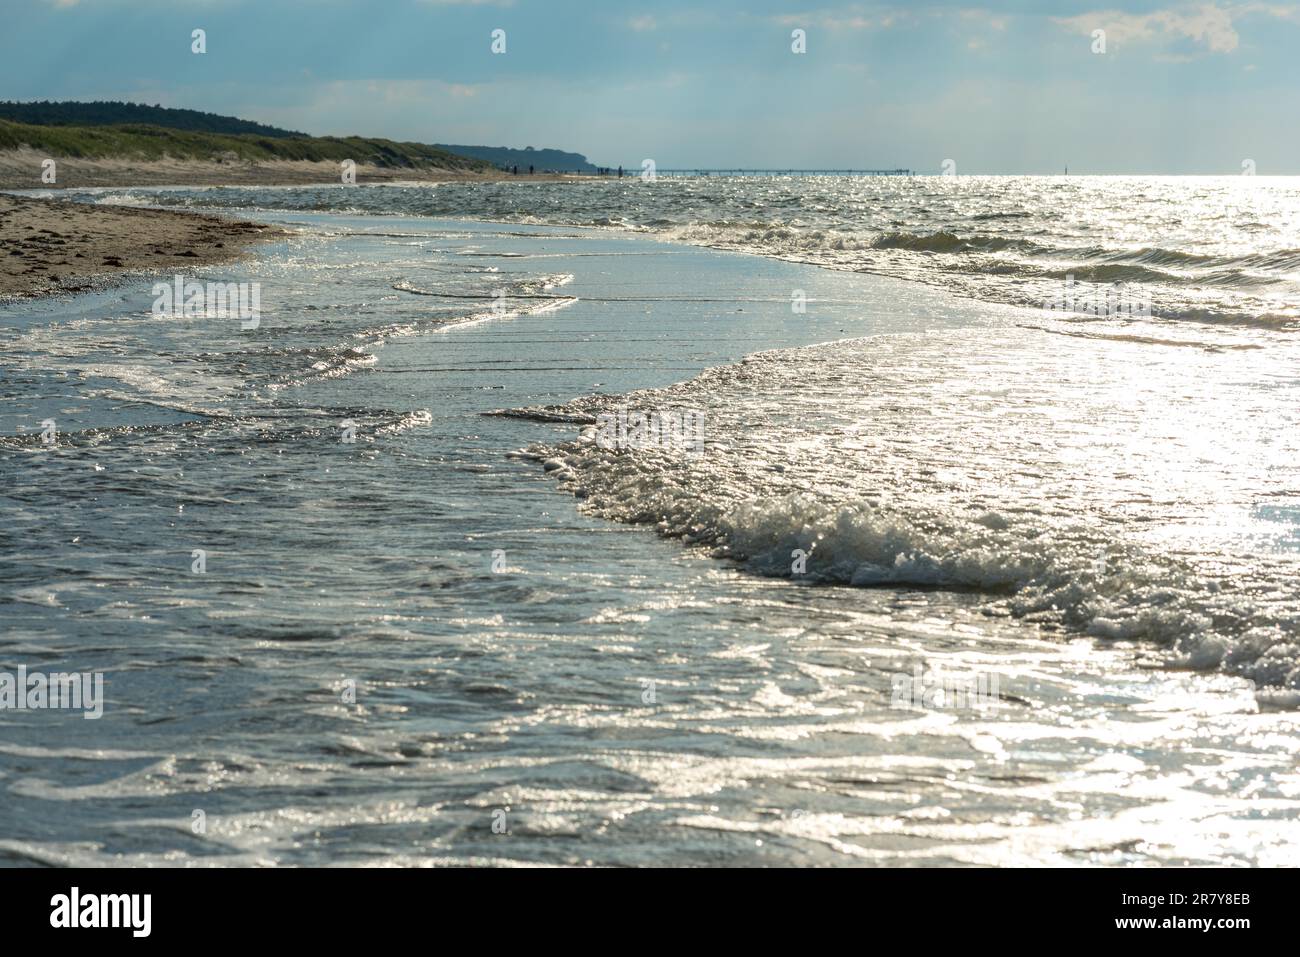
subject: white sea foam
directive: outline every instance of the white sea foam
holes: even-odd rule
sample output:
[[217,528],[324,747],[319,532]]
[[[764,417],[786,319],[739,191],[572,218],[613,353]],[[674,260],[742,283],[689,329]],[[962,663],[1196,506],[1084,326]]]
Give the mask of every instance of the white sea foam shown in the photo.
[[[568,445],[533,450],[592,513],[624,522],[643,523],[765,574],[860,586],[932,587],[982,592],[989,610],[1106,639],[1152,642],[1174,663],[1195,668],[1222,667],[1266,685],[1300,686],[1300,606],[1293,464],[1300,451],[1294,402],[1274,404],[1278,388],[1300,388],[1258,352],[1207,353],[1154,342],[1054,338],[1040,330],[986,330],[847,341],[804,349],[761,353],[666,390],[580,400],[550,415],[592,415],[616,402],[641,407],[705,409],[707,454],[686,460],[654,450],[610,450],[591,440],[590,428]],[[1268,402],[1253,383],[1270,378]]]

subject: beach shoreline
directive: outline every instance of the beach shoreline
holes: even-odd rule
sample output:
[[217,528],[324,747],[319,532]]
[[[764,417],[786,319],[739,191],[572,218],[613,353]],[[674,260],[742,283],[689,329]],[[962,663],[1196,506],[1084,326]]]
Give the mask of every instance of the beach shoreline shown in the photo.
[[23,299],[88,291],[123,278],[163,270],[181,270],[239,258],[251,245],[286,235],[270,225],[189,212],[94,205],[0,194],[0,299]]
[[[0,190],[119,187],[212,186],[278,186],[336,184],[341,183],[341,164],[331,161],[253,161],[235,160],[216,162],[183,159],[55,158],[55,183],[42,181],[46,153],[26,148],[0,151]],[[428,183],[451,182],[492,182],[506,180],[554,181],[591,179],[591,174],[569,173],[529,173],[521,168],[518,175],[497,170],[478,172],[438,168],[383,167],[359,163],[355,168],[357,184],[409,182]]]

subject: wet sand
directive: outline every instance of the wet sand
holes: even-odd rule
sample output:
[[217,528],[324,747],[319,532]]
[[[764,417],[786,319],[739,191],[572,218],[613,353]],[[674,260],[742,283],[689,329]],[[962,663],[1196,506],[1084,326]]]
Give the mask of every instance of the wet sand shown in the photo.
[[252,243],[284,235],[272,226],[192,213],[82,204],[55,200],[0,195],[0,298],[20,298],[93,289],[120,275],[199,265],[237,258]]

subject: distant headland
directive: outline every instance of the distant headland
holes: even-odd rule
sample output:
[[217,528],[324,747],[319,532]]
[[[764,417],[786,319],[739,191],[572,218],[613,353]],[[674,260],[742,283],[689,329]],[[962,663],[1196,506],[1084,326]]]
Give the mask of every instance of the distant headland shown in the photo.
[[17,188],[152,185],[286,184],[339,181],[348,162],[358,183],[396,180],[491,179],[517,171],[536,175],[593,174],[598,169],[580,154],[551,149],[437,145],[355,136],[319,137],[242,119],[192,110],[114,101],[42,102],[0,102],[0,188]]

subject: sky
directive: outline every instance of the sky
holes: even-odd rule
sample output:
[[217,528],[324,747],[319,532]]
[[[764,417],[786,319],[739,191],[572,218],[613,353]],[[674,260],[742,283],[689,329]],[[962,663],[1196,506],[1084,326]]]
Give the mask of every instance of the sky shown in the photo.
[[[363,135],[424,142],[566,149],[604,165],[679,167],[911,168],[919,172],[1002,173],[1105,173],[1234,174],[1249,160],[1260,175],[1300,174],[1300,4],[1266,2],[1214,3],[1051,2],[870,4],[657,0],[653,3],[582,0],[0,0],[0,99],[124,99],[233,115],[319,135]],[[206,53],[192,53],[193,30],[205,30]],[[493,31],[504,31],[504,52],[493,52]],[[796,30],[803,31],[805,53],[794,52]]]

